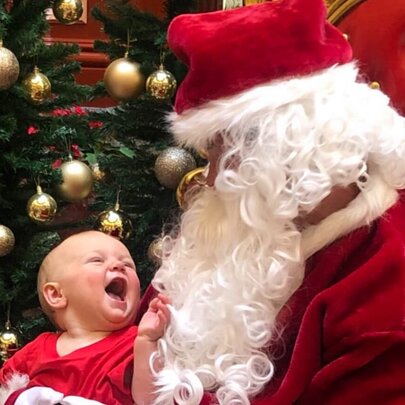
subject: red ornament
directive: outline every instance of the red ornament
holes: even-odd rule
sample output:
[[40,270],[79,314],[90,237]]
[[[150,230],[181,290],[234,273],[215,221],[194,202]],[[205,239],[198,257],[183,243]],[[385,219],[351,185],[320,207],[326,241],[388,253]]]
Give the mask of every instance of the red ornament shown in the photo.
[[36,134],[39,130],[38,127],[34,126],[35,125],[30,125],[27,130],[27,134],[31,136]]
[[78,106],[75,106],[73,110],[76,115],[86,115],[87,113],[82,107]]
[[7,0],[5,5],[4,7],[7,13],[10,13],[11,9],[13,5],[13,0]]
[[60,167],[62,164],[62,159],[58,158],[60,159],[55,160],[52,164],[52,166],[51,164],[52,169],[56,169],[60,168]]
[[104,125],[103,122],[99,121],[89,121],[88,125],[90,129],[93,129],[102,127]]
[[71,150],[73,154],[73,156],[77,158],[80,157],[81,157],[81,152],[79,146],[76,144],[72,144],[71,146]]
[[68,109],[57,108],[59,109],[55,109],[52,113],[53,116],[66,116],[71,114],[70,110]]

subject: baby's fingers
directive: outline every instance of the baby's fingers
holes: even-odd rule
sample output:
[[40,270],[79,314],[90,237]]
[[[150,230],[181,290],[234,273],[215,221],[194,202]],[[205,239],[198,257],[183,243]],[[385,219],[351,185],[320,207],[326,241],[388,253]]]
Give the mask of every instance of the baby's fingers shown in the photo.
[[157,297],[159,300],[166,304],[171,304],[171,302],[170,298],[163,294],[159,293]]

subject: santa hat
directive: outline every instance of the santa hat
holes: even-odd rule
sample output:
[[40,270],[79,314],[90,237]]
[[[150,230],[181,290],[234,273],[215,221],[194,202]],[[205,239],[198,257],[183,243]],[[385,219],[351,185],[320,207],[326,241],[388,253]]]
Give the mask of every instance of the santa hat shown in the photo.
[[[274,0],[252,6],[208,13],[180,15],[173,20],[168,31],[168,44],[175,54],[188,68],[188,72],[177,92],[174,111],[170,117],[172,131],[180,143],[196,147],[202,147],[216,134],[211,131],[225,131],[232,122],[233,117],[238,114],[239,109],[246,109],[246,103],[237,103],[242,97],[249,103],[264,102],[256,97],[255,89],[265,86],[271,87],[281,80],[298,78],[319,72],[335,65],[349,62],[352,57],[352,50],[344,35],[326,20],[326,8],[323,0]],[[229,108],[235,104],[235,109]]]

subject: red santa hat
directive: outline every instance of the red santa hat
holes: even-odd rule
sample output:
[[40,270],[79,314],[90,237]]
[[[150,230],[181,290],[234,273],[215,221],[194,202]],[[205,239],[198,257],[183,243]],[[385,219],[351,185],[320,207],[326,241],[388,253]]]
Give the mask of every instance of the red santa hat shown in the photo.
[[[274,0],[252,6],[208,13],[180,15],[173,20],[168,31],[168,44],[175,54],[189,69],[177,92],[174,112],[171,117],[173,132],[181,143],[195,146],[203,144],[201,138],[204,134],[190,135],[190,131],[195,131],[199,121],[217,121],[212,130],[225,130],[229,123],[224,115],[230,115],[228,110],[222,110],[222,106],[228,106],[254,89],[260,86],[270,86],[278,81],[309,75],[338,64],[349,62],[352,57],[352,50],[344,35],[326,20],[326,8],[323,0]],[[214,134],[205,134],[207,139]],[[218,121],[224,120],[222,125],[218,125]]]

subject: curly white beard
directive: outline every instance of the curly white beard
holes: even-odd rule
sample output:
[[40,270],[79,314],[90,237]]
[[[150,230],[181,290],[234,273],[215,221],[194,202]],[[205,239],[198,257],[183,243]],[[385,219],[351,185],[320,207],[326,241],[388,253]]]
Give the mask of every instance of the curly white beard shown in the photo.
[[220,101],[209,103],[207,108],[186,114],[185,122],[176,123],[175,127],[181,132],[195,137],[195,146],[203,147],[197,136],[224,132],[225,153],[220,162],[214,189],[203,191],[183,215],[178,239],[166,238],[165,259],[154,279],[155,288],[169,296],[173,303],[172,318],[156,355],[163,358],[164,368],[156,374],[158,391],[157,404],[167,405],[175,401],[179,404],[198,405],[205,390],[215,391],[218,402],[224,405],[247,405],[252,397],[262,390],[273,374],[273,364],[265,350],[276,336],[276,317],[281,308],[302,281],[304,266],[301,251],[301,234],[294,225],[294,219],[314,209],[330,192],[334,185],[345,186],[369,178],[358,186],[364,190],[373,182],[373,172],[391,187],[405,187],[405,120],[388,106],[388,100],[383,94],[355,81],[357,71],[352,64],[325,71],[315,75],[260,87],[240,95],[232,103]]
[[[177,240],[170,255],[154,279],[154,285],[170,297],[176,310],[172,312],[171,323],[165,334],[165,347],[161,346],[166,363],[165,369],[158,374],[168,396],[172,395],[178,404],[196,404],[200,402],[203,390],[217,389],[216,394],[221,404],[248,404],[250,396],[257,394],[273,375],[272,363],[262,349],[268,345],[274,332],[276,315],[302,279],[303,267],[299,260],[299,233],[283,222],[261,230],[247,225],[240,219],[238,198],[222,198],[215,190],[206,190],[185,215],[182,222],[181,238]],[[172,403],[165,395],[160,401],[165,404]]]

